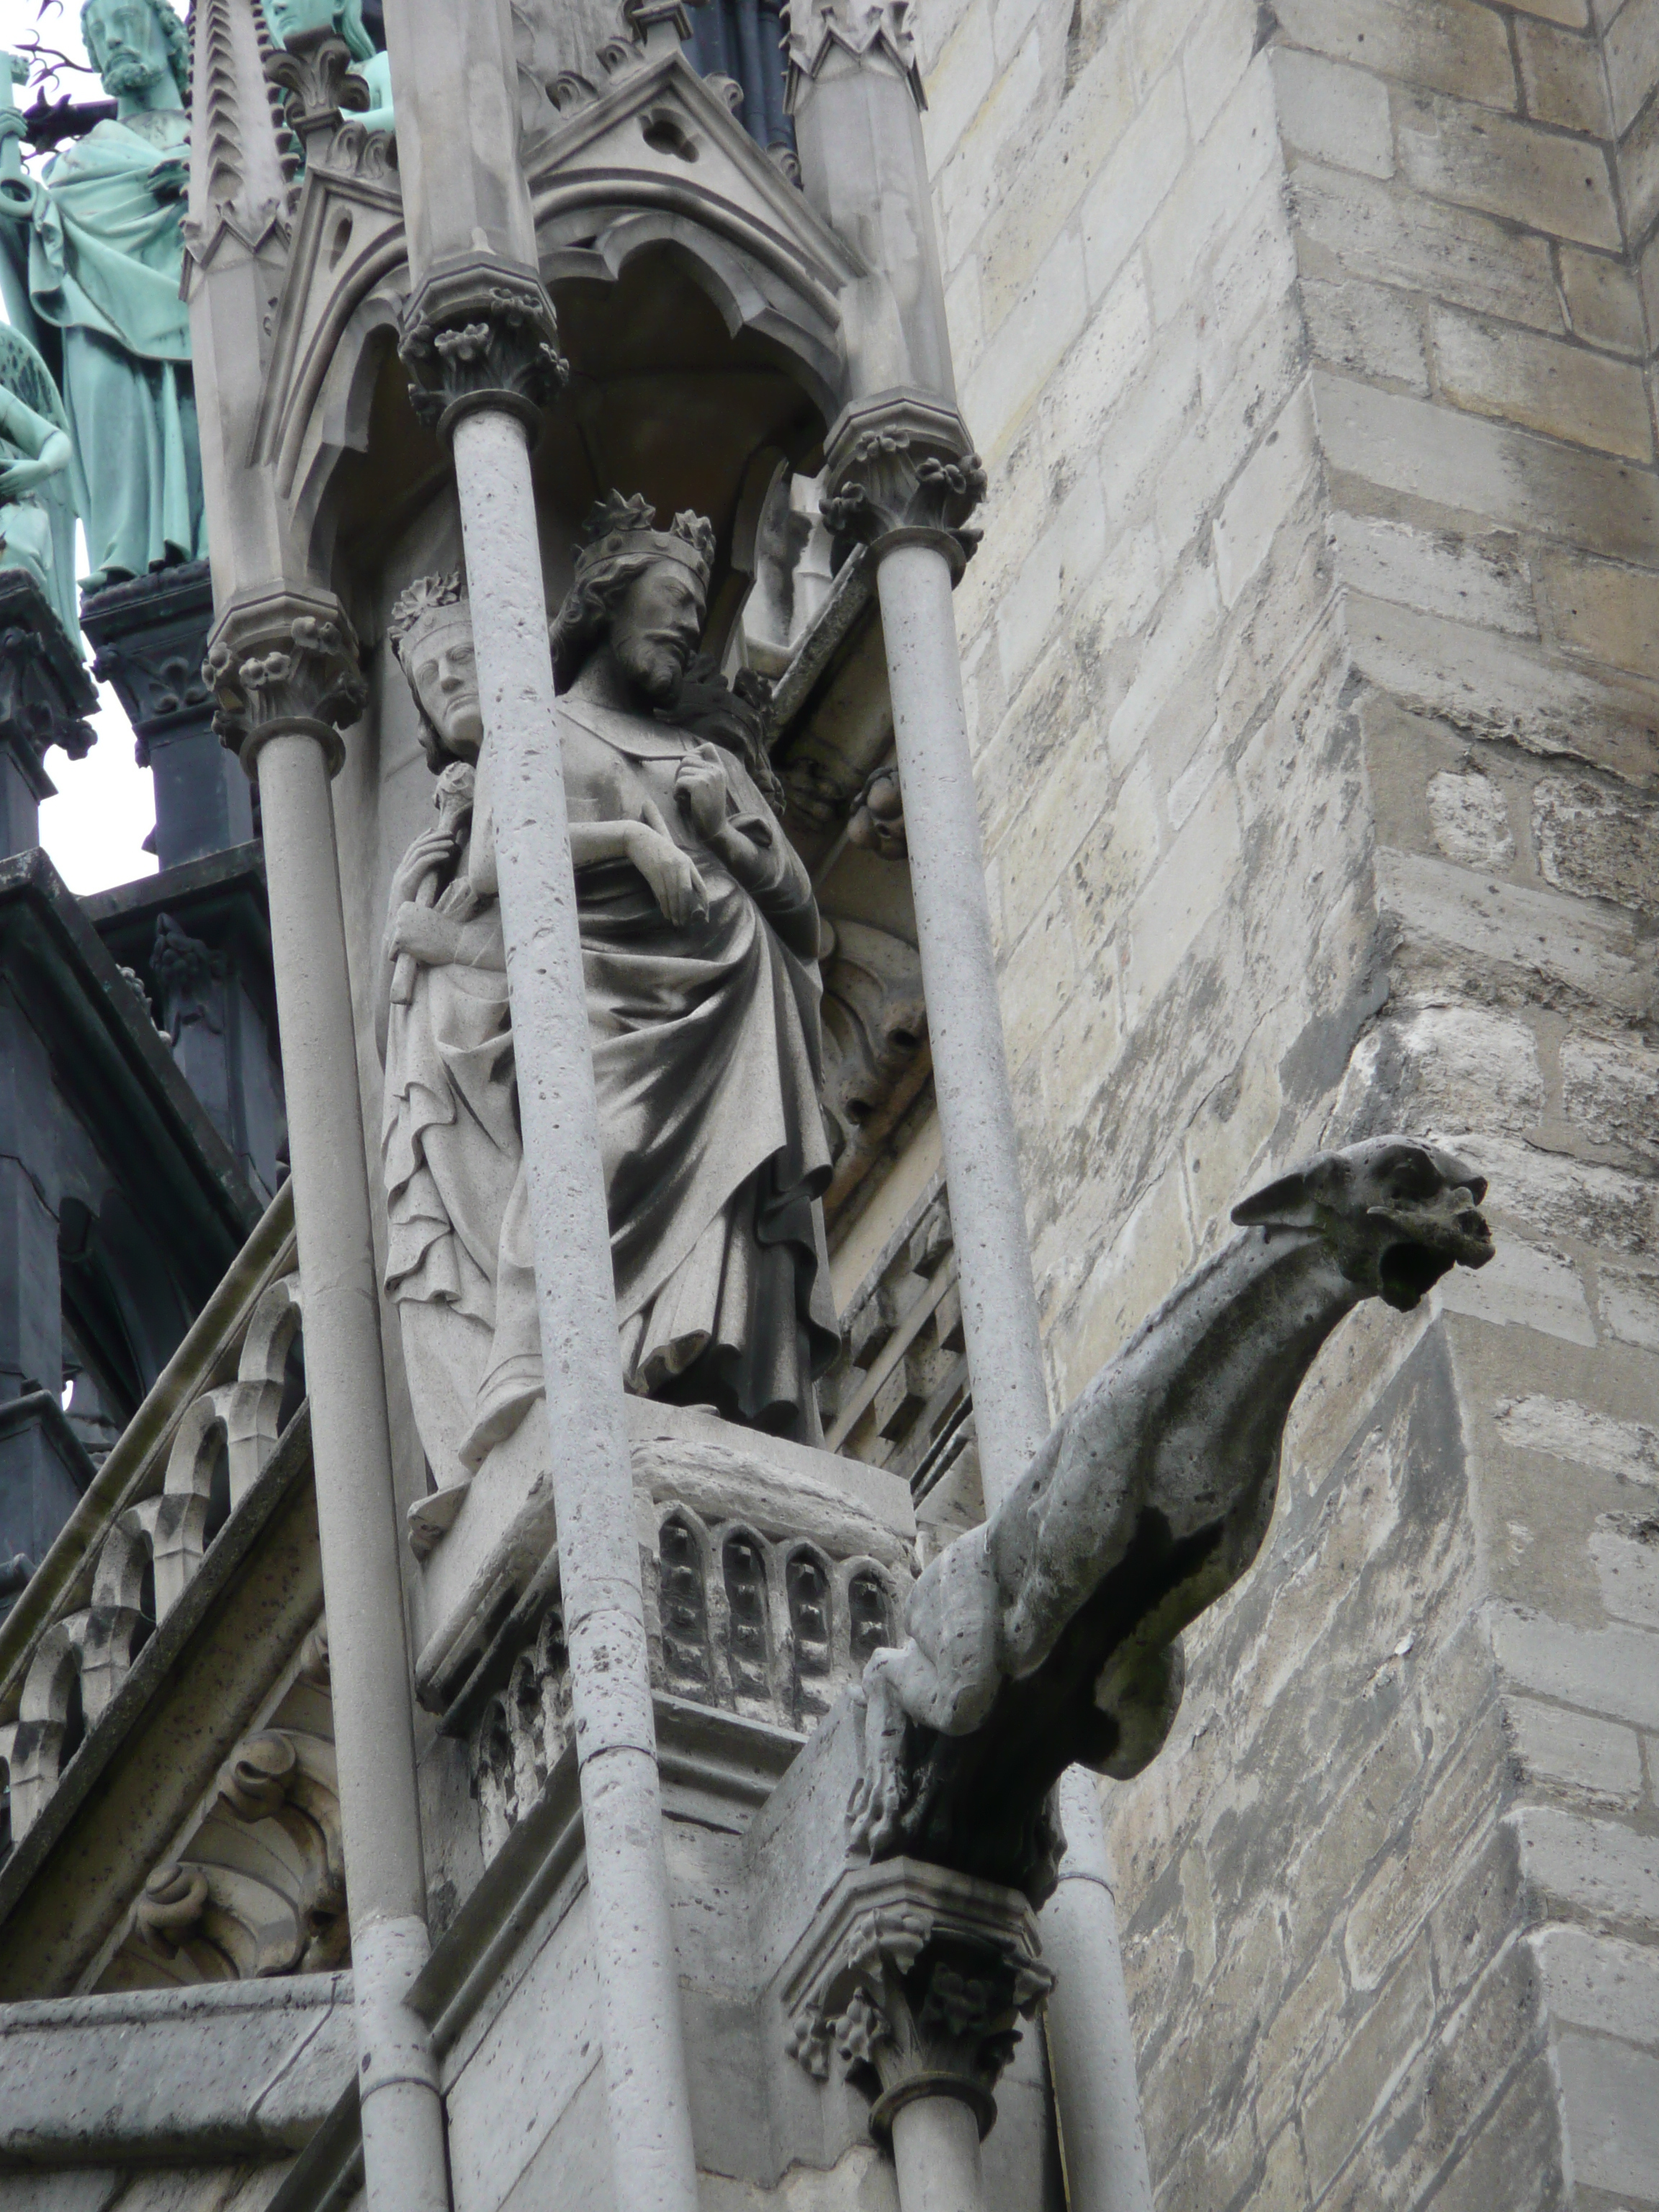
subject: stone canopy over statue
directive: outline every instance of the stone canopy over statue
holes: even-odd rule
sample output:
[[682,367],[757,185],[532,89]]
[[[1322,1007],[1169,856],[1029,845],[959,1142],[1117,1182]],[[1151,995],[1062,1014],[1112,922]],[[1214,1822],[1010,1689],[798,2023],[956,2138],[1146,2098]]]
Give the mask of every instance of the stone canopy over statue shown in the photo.
[[9,319],[40,350],[62,388],[70,434],[73,494],[86,528],[93,586],[204,555],[202,485],[187,311],[179,295],[186,156],[188,50],[184,23],[162,0],[88,0],[81,21],[88,53],[118,112],[56,156],[39,181],[25,176],[10,143],[22,137],[23,121],[15,106],[0,107],[0,262]]
[[[552,638],[624,1378],[634,1394],[712,1406],[728,1418],[807,1442],[819,1436],[811,1382],[837,1345],[817,1206],[831,1167],[819,1106],[818,921],[810,881],[773,811],[776,786],[742,707],[697,653],[714,544],[708,524],[687,514],[660,532],[648,504],[616,495],[596,509]],[[440,818],[410,847],[393,878],[380,995],[386,1074],[382,1147],[388,1228],[386,1289],[398,1309],[416,1425],[441,1489],[458,1484],[517,1429],[544,1387],[495,861],[466,590],[457,577],[427,577],[404,592],[392,616],[392,641],[420,708]]]

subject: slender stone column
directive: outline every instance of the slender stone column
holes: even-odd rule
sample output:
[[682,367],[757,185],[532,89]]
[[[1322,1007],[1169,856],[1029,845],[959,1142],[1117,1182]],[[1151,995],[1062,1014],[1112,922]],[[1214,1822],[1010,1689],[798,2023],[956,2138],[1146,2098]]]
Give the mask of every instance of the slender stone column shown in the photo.
[[985,2202],[978,2118],[970,2107],[960,2100],[947,2094],[915,2099],[895,2114],[891,2125],[892,2145],[902,2212],[982,2212]]
[[357,717],[365,695],[348,625],[331,600],[283,594],[230,609],[218,626],[207,667],[221,706],[221,726],[259,780],[293,1170],[315,1482],[330,1639],[339,1786],[351,1923],[367,2192],[371,2212],[448,2212],[443,2108],[427,2027],[402,2000],[429,1950],[398,1525],[389,1440],[365,1155],[356,1079],[356,1052],[330,782],[343,756],[337,730]]
[[[998,988],[981,836],[951,592],[973,541],[965,527],[986,482],[951,411],[913,397],[887,395],[849,410],[830,448],[823,511],[832,529],[863,536],[876,563],[939,1110],[942,1129],[986,1509],[992,1513],[1017,1482],[1050,1425]],[[1042,1922],[1072,1970],[1060,1974],[1048,2011],[1062,2139],[1082,2147],[1070,2170],[1075,2212],[1150,2212],[1150,2180],[1138,2103],[1133,2050],[1110,1892],[1091,1872],[1106,1856],[1093,1778],[1074,1771],[1061,1791],[1069,1844],[1060,1887]]]
[[551,307],[519,286],[406,329],[404,358],[440,383],[441,429],[452,433],[485,737],[479,773],[479,811],[493,814],[550,1434],[562,1600],[568,1650],[617,2199],[629,2212],[696,2212],[696,2177],[659,1792],[632,1475],[617,1339],[612,1265],[544,594],[526,431],[537,417],[530,394],[556,372]]

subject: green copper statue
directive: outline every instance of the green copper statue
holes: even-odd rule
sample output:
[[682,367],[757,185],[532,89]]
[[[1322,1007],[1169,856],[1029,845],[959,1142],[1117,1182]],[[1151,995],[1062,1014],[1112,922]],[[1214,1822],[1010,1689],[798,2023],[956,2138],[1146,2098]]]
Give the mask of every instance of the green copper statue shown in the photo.
[[81,20],[88,52],[118,112],[55,158],[38,182],[23,174],[17,143],[24,126],[15,105],[0,107],[0,268],[11,321],[34,343],[59,382],[68,413],[74,497],[86,528],[93,587],[204,555],[201,474],[186,310],[179,296],[186,158],[188,49],[184,23],[164,0],[87,0]]
[[80,644],[74,574],[75,513],[67,477],[72,447],[63,404],[43,361],[19,332],[0,324],[0,568],[20,568],[33,577],[63,625],[70,644],[78,653]]
[[343,40],[352,56],[354,70],[368,85],[371,104],[367,111],[359,111],[350,118],[371,131],[391,131],[393,125],[390,67],[387,55],[377,50],[363,22],[361,0],[276,0],[267,11],[276,43],[285,46],[295,34],[311,30],[332,30]]

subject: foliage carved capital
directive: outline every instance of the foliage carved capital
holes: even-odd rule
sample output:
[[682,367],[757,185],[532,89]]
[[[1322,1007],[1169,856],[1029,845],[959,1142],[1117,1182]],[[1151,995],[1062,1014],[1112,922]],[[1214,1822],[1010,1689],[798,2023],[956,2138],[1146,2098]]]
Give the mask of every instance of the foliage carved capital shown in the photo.
[[399,333],[399,356],[411,376],[410,398],[422,418],[446,439],[462,415],[483,406],[516,414],[533,435],[540,428],[541,412],[568,379],[569,366],[558,351],[556,321],[550,301],[538,279],[490,262],[446,273],[429,280],[410,301]]
[[1054,1977],[1042,1963],[1035,1920],[1026,1899],[1013,1892],[918,1862],[898,1859],[877,1867],[849,1869],[831,1893],[787,1970],[784,1999],[791,2023],[787,2048],[809,2075],[825,2081],[837,2061],[849,2082],[871,2098],[870,2130],[885,2141],[896,2112],[917,2096],[951,2095],[971,2106],[983,2136],[995,2118],[994,2089],[1027,2019],[1052,1988]]
[[216,629],[203,672],[216,702],[215,726],[222,742],[234,749],[251,775],[263,744],[280,734],[311,735],[322,745],[332,775],[345,757],[340,732],[359,718],[368,696],[355,634],[337,601],[325,596],[286,592],[253,602],[233,603]]
[[877,558],[895,543],[930,542],[945,553],[957,575],[976,547],[981,533],[969,524],[986,490],[986,471],[955,414],[927,402],[902,397],[847,412],[830,441],[820,510],[835,538],[865,543]]

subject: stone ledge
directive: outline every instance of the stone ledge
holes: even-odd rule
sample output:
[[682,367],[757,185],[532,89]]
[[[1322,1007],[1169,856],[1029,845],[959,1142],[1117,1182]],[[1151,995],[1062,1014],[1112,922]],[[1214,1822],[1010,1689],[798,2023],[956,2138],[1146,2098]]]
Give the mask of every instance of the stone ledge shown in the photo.
[[352,2076],[356,2045],[350,1975],[343,1973],[0,2006],[0,2171],[113,2162],[125,2159],[276,2157],[297,2151],[312,2137]]

